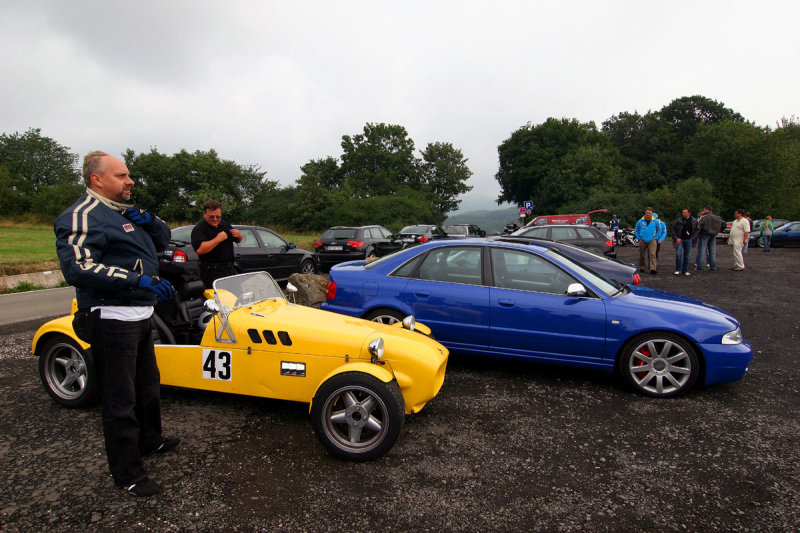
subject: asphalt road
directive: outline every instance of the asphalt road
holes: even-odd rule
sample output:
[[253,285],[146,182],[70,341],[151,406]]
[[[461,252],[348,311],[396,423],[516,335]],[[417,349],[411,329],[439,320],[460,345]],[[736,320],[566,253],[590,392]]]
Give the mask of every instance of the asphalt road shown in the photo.
[[[756,350],[754,363],[743,381],[697,390],[675,400],[653,400],[628,392],[618,379],[601,374],[515,362],[452,357],[443,390],[422,412],[408,417],[396,445],[382,459],[361,465],[332,459],[315,439],[305,405],[166,388],[162,392],[165,433],[182,437],[182,444],[172,453],[146,460],[151,475],[165,485],[165,492],[149,500],[135,499],[115,488],[107,475],[98,408],[71,410],[57,406],[45,393],[37,375],[37,361],[28,354],[34,329],[20,329],[0,336],[0,452],[3,476],[0,485],[0,531],[256,531],[759,531],[796,531],[800,522],[800,402],[797,303],[800,292],[800,249],[746,255],[747,271],[732,272],[729,248],[720,246],[720,271],[679,278],[672,275],[671,248],[663,249],[661,273],[644,276],[645,285],[696,296],[733,312],[742,321],[744,334]],[[634,258],[635,250],[622,248],[621,257]]]
[[12,331],[29,322],[41,323],[42,319],[64,315],[70,312],[72,299],[75,298],[75,290],[71,287],[58,288],[7,294],[0,295],[0,333]]

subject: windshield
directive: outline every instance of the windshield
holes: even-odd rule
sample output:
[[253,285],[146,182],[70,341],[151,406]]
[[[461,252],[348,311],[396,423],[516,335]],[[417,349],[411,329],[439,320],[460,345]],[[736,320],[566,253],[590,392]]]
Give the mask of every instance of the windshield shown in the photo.
[[269,299],[286,299],[279,286],[267,272],[254,272],[217,279],[213,284],[215,301],[223,312],[228,312],[243,307],[250,306]]
[[616,281],[609,279],[583,264],[567,256],[561,252],[555,249],[549,249],[547,255],[551,258],[567,266],[576,273],[580,275],[608,296],[612,296],[624,289],[624,285]]
[[468,234],[468,230],[466,227],[460,226],[450,226],[446,228],[446,232],[449,234],[461,234],[465,235]]

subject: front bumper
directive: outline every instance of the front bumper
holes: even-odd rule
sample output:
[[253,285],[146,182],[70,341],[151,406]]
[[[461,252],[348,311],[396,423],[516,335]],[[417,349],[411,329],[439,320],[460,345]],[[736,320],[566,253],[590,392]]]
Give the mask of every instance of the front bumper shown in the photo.
[[699,347],[705,359],[706,373],[704,385],[741,380],[747,371],[753,359],[753,348],[748,342],[744,341],[740,344],[733,345],[715,344],[700,344]]

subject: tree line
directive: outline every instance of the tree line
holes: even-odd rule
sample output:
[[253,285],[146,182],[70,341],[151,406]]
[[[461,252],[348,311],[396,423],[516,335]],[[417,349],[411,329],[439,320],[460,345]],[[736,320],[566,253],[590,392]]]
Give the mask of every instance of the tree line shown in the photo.
[[[190,221],[201,218],[203,204],[211,198],[222,202],[227,218],[235,222],[284,227],[300,230],[318,230],[337,224],[380,224],[394,228],[422,221],[439,223],[460,204],[459,196],[472,188],[466,183],[472,174],[461,151],[448,142],[429,143],[417,156],[413,141],[403,126],[367,123],[360,134],[342,136],[342,156],[310,160],[300,168],[301,175],[292,186],[281,187],[257,166],[221,159],[215,150],[190,152],[183,150],[172,155],[163,154],[154,148],[144,154],[128,149],[122,156],[136,182],[135,199],[137,206],[150,210],[169,221]],[[29,129],[26,133],[0,134],[0,199],[8,215],[27,213],[49,218],[54,217],[74,201],[84,189],[80,175],[79,157],[52,139],[42,136],[40,129]]]
[[676,218],[684,206],[696,213],[707,204],[724,218],[733,219],[733,209],[743,208],[759,219],[769,214],[775,217],[800,219],[800,121],[784,118],[773,129],[755,125],[721,103],[702,96],[678,98],[659,110],[644,114],[624,112],[605,120],[599,130],[593,122],[582,123],[574,119],[549,119],[538,125],[527,124],[515,131],[498,146],[499,169],[495,177],[502,190],[499,200],[519,203],[532,199],[536,205],[535,214],[580,213],[607,207],[623,218],[623,223],[631,225],[642,216],[645,206],[651,206],[667,220]]
[[[649,205],[667,219],[677,216],[684,206],[696,211],[710,203],[721,216],[731,218],[733,209],[742,207],[758,217],[800,218],[800,121],[784,118],[774,128],[759,127],[725,105],[700,95],[676,99],[657,111],[620,113],[603,122],[601,127],[569,118],[550,118],[540,124],[525,124],[498,145],[498,203],[534,200],[536,214],[579,212],[608,207],[631,225]],[[341,155],[310,160],[300,167],[298,180],[287,187],[268,179],[260,167],[222,159],[214,150],[162,154],[154,148],[142,154],[129,149],[122,156],[137,183],[135,203],[173,222],[198,220],[205,200],[216,199],[223,203],[227,217],[236,222],[314,231],[334,225],[381,224],[393,229],[412,223],[440,223],[459,206],[459,196],[471,189],[467,182],[472,174],[463,153],[448,142],[429,143],[419,152],[403,126],[367,123],[361,132],[341,137]],[[24,133],[0,134],[0,202],[7,214],[28,213],[52,219],[83,192],[78,155],[32,128]]]

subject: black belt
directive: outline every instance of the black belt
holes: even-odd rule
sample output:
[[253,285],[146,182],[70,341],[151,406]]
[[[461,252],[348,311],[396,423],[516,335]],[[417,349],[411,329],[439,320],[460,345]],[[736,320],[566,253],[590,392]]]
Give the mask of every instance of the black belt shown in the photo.
[[229,269],[233,266],[233,262],[225,263],[209,263],[201,262],[199,267],[209,270],[216,270]]

